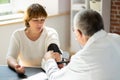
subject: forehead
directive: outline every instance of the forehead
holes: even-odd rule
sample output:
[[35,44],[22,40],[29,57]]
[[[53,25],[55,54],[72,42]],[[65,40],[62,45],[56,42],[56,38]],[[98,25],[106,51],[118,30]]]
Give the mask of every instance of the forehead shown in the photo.
[[47,16],[40,12],[36,12],[32,11],[33,12],[28,13],[29,18],[44,18],[42,17],[46,18]]
[[47,19],[44,17],[34,17],[31,19],[40,19],[38,20],[43,19]]
[[34,18],[46,18],[46,16],[35,14],[37,15],[34,14],[29,17]]

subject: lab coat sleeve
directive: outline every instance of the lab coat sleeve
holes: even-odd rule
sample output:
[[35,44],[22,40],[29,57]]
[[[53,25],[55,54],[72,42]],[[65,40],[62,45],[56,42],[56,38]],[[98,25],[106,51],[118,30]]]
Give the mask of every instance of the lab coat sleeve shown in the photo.
[[63,69],[59,69],[54,59],[48,59],[50,60],[46,61],[45,66],[45,70],[47,75],[49,79],[50,80],[57,80],[61,78],[64,74],[65,70],[65,68]]

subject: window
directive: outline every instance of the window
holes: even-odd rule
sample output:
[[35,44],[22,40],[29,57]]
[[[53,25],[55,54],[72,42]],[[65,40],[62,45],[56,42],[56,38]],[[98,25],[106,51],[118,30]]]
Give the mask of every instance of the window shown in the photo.
[[[50,14],[55,14],[59,13],[59,7],[60,7],[59,3],[63,2],[64,0],[60,1],[62,0],[54,0],[54,2],[52,2],[49,0],[0,0],[0,17],[1,15],[12,14],[10,13],[14,14],[12,13],[16,14],[14,13],[24,12],[25,9],[26,11],[26,9],[30,4],[35,3],[39,3],[46,7],[47,12]],[[70,0],[65,0],[65,1],[69,1]],[[60,9],[62,10],[63,9],[64,11],[64,8]]]
[[[25,14],[23,14],[26,9],[30,4],[34,3],[38,3],[42,4],[46,6],[46,3],[44,2],[45,0],[0,0],[0,25],[3,25],[9,23],[18,22],[19,21],[23,21],[23,15]],[[50,0],[47,0],[48,1],[50,2],[47,2],[47,3],[51,2]]]
[[[71,1],[69,0],[54,0],[54,2],[53,2],[50,0],[0,0],[0,25],[2,21],[3,22],[4,22],[17,19],[21,20],[20,19],[22,20],[24,14],[23,14],[26,9],[27,9],[29,5],[33,3],[37,3],[41,4],[46,7],[46,11],[48,12],[48,15],[56,15],[60,13],[62,13],[68,10],[69,10],[69,6],[66,5],[70,5],[67,3]],[[61,4],[63,5],[60,5]]]
[[10,0],[0,0],[0,4],[10,3]]
[[12,8],[11,7],[10,0],[0,0],[0,17],[2,15],[11,14],[11,10]]

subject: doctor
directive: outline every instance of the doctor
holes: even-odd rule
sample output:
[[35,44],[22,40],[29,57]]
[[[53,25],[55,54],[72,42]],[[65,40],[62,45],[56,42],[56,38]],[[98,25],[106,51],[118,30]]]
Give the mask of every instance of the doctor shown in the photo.
[[97,12],[93,10],[84,10],[77,13],[74,19],[74,32],[76,36],[77,40],[83,48],[74,55],[72,56],[69,64],[65,67],[60,70],[57,65],[54,58],[53,51],[50,51],[45,54],[44,58],[46,61],[45,66],[45,70],[48,76],[49,80],[120,80],[120,36],[116,34],[108,33],[104,31],[104,26],[103,21],[101,15]]

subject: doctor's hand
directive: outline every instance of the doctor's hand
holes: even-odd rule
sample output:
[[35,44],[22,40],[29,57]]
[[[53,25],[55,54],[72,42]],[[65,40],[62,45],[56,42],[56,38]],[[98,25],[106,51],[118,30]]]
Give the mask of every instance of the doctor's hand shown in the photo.
[[54,59],[53,52],[54,51],[50,51],[46,52],[46,54],[44,56],[44,60],[47,61],[49,59]]
[[59,52],[48,51],[44,56],[45,61],[47,61],[49,59],[55,59],[56,62],[60,62],[62,58],[61,59],[61,54],[57,53]]
[[[55,59],[56,62],[61,62],[62,60],[61,54],[57,53],[59,52],[48,51],[45,55],[44,58],[46,62],[48,59]],[[63,64],[58,64],[58,68],[60,68],[60,70],[63,66]]]

